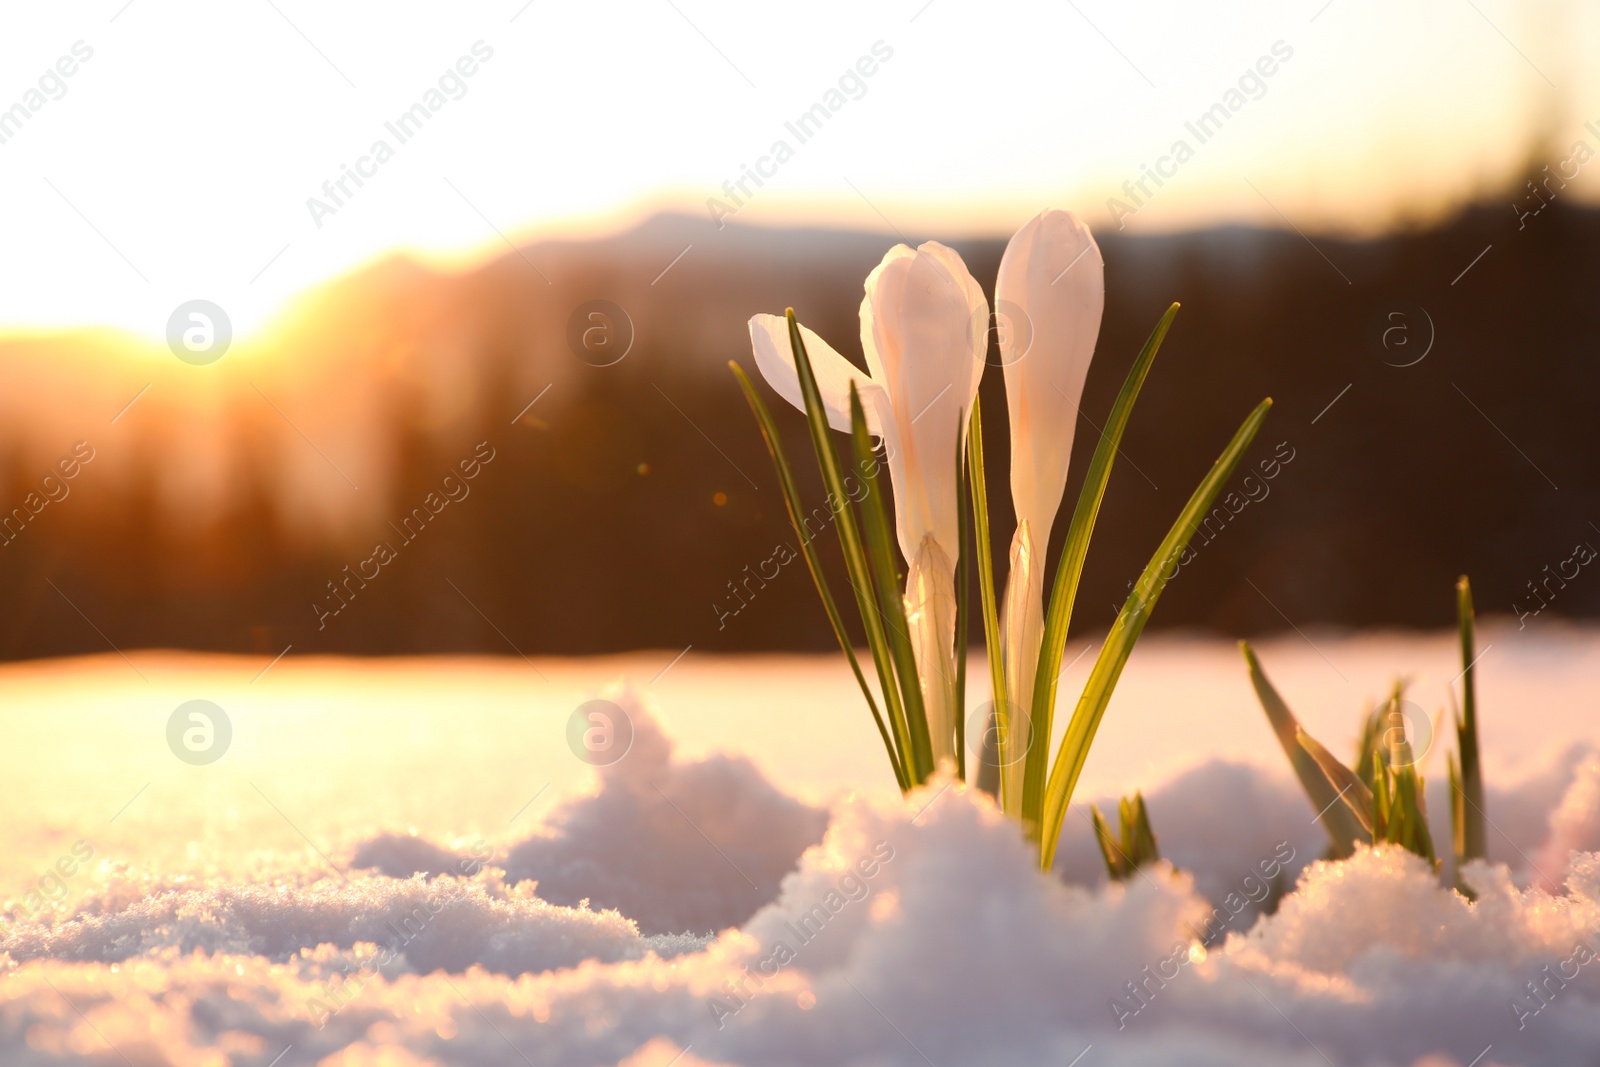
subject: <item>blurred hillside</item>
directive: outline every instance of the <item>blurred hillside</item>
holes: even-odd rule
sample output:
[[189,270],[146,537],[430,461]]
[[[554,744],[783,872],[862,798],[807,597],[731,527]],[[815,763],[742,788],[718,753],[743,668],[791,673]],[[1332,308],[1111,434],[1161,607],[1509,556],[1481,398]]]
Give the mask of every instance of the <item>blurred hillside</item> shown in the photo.
[[[391,259],[309,295],[267,335],[239,342],[218,364],[194,368],[150,342],[94,331],[0,338],[0,515],[15,515],[0,540],[0,658],[163,646],[259,652],[452,652],[582,653],[645,647],[737,650],[827,648],[832,640],[803,566],[791,563],[765,584],[746,580],[792,537],[759,435],[725,364],[749,359],[746,318],[785,307],[856,359],[861,282],[895,236],[714,226],[699,218],[661,217],[609,239],[534,243],[457,274]],[[1599,402],[1600,214],[1554,204],[1520,221],[1497,200],[1437,227],[1366,242],[1237,228],[1150,239],[1101,234],[1109,301],[1075,448],[1080,470],[1133,354],[1169,300],[1184,305],[1139,404],[1110,487],[1080,601],[1079,629],[1101,628],[1203,472],[1253,403],[1268,394],[1277,402],[1249,462],[1293,456],[1200,546],[1163,599],[1154,623],[1244,633],[1318,623],[1446,625],[1454,577],[1471,572],[1482,612],[1533,611],[1535,582],[1551,616],[1600,613],[1600,581],[1568,563],[1581,541],[1600,546],[1600,480],[1591,425]],[[1010,542],[1003,388],[996,368],[985,383],[997,549]],[[1004,242],[958,243],[976,278],[990,290]],[[800,416],[781,412],[792,454],[810,471]]]

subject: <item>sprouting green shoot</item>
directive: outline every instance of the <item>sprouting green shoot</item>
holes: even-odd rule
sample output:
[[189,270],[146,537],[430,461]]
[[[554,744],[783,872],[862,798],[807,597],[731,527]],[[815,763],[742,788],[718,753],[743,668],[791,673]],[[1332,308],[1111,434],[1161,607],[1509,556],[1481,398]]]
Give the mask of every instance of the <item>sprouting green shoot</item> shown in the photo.
[[1119,803],[1119,833],[1115,837],[1097,807],[1090,805],[1091,818],[1096,838],[1111,881],[1126,881],[1136,870],[1160,860],[1158,843],[1149,819],[1147,808],[1141,793],[1136,792],[1132,798],[1122,798]]
[[1438,862],[1427,822],[1423,790],[1424,786],[1400,711],[1405,683],[1396,680],[1384,712],[1385,726],[1382,745],[1374,755],[1374,777],[1380,786],[1374,792],[1373,840],[1397,844],[1429,860],[1437,870]]
[[1363,719],[1354,767],[1368,788],[1377,791],[1379,778],[1374,769],[1374,756],[1379,757],[1392,766],[1411,764],[1414,760],[1406,733],[1402,711],[1406,681],[1396,678],[1389,698],[1381,705],[1373,706],[1369,704]]
[[1300,742],[1301,725],[1265,674],[1253,650],[1247,642],[1241,641],[1240,646],[1248,667],[1253,688],[1282,749],[1289,761],[1318,821],[1329,836],[1328,858],[1344,858],[1352,853],[1357,841],[1371,841],[1370,827],[1364,828],[1353,813],[1338,802],[1338,789],[1310,751]]
[[1453,849],[1457,871],[1466,863],[1486,856],[1486,823],[1484,788],[1478,745],[1476,688],[1474,673],[1477,655],[1475,648],[1475,616],[1469,579],[1463,575],[1456,585],[1458,624],[1463,668],[1461,674],[1463,689],[1461,713],[1455,718],[1457,747],[1450,763],[1452,810]]
[[1361,733],[1356,746],[1356,757],[1353,767],[1369,790],[1377,790],[1378,784],[1374,769],[1374,757],[1378,754],[1385,731],[1385,715],[1388,706],[1377,707],[1368,699],[1365,704],[1362,719]]
[[1419,775],[1400,711],[1404,685],[1397,680],[1390,697],[1379,712],[1383,726],[1381,739],[1371,752],[1366,776],[1344,766],[1303,729],[1298,729],[1297,740],[1327,778],[1340,803],[1362,827],[1371,842],[1398,845],[1426,859],[1437,870],[1439,866],[1427,822],[1423,778]]

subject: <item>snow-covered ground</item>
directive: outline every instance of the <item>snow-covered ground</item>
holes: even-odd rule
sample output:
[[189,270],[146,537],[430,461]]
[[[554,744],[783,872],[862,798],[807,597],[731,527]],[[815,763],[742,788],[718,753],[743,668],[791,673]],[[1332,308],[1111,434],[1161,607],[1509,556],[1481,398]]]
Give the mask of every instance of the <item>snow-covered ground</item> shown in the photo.
[[[1484,626],[1480,681],[1492,864],[1470,868],[1471,905],[1404,853],[1373,851],[1341,864],[1318,864],[1323,834],[1288,774],[1231,643],[1156,634],[1136,651],[1085,772],[1080,800],[1143,788],[1164,854],[1176,864],[1107,888],[1080,805],[1068,817],[1056,878],[1036,875],[1016,834],[983,799],[943,781],[901,802],[850,676],[836,657],[713,658],[692,650],[588,660],[406,660],[267,659],[138,654],[0,668],[1,892],[8,903],[0,960],[0,1064],[414,1065],[975,1064],[1561,1064],[1586,1062],[1600,1036],[1600,860],[1600,717],[1595,710],[1600,631],[1515,623]],[[1347,756],[1363,704],[1403,673],[1423,709],[1440,708],[1460,665],[1451,635],[1308,633],[1263,643],[1264,665],[1311,732]],[[626,756],[595,768],[571,747],[574,709],[595,696],[616,700],[632,723]],[[196,765],[168,747],[173,710],[197,698],[221,707],[231,735],[220,759]],[[1446,841],[1443,736],[1425,762],[1437,840]],[[1093,654],[1074,644],[1063,689],[1069,701]],[[1279,871],[1288,893],[1270,917],[1257,906]],[[981,701],[982,660],[973,657],[972,704]]]

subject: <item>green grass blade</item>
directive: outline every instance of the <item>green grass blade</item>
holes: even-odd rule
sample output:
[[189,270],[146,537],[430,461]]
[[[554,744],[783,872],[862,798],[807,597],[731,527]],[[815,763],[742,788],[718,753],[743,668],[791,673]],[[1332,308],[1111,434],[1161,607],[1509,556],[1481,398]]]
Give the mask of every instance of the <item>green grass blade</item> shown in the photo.
[[1385,767],[1380,757],[1375,755],[1373,765],[1373,773],[1379,785],[1373,793],[1372,824],[1374,843],[1390,841],[1393,834],[1394,810],[1395,799],[1392,780],[1385,773]]
[[1105,865],[1109,880],[1113,882],[1121,881],[1127,876],[1126,865],[1122,860],[1119,847],[1106,821],[1096,806],[1091,803],[1090,808],[1091,819],[1094,835]]
[[1462,575],[1457,584],[1457,606],[1463,669],[1463,687],[1462,716],[1457,724],[1457,744],[1459,755],[1461,810],[1459,863],[1486,857],[1486,817],[1484,790],[1477,731],[1477,708],[1475,676],[1475,615],[1469,579]]
[[1358,741],[1356,758],[1353,765],[1358,775],[1369,788],[1375,791],[1378,787],[1374,768],[1378,765],[1373,758],[1379,753],[1386,731],[1385,718],[1389,705],[1373,706],[1369,702],[1363,717],[1361,734]]
[[[1145,568],[1101,648],[1069,723],[1046,787],[1041,822],[1040,852],[1042,869],[1050,870],[1067,807],[1102,717],[1122,671],[1181,554],[1186,548],[1202,517],[1231,476],[1271,407],[1271,398],[1263,400],[1245,420],[1197,488]],[[1059,651],[1052,650],[1054,660],[1059,660]],[[1051,668],[1052,683],[1057,669]]]
[[[1010,726],[995,584],[992,547],[987,504],[986,476],[983,451],[981,405],[975,396],[967,438],[968,470],[973,509],[975,552],[977,562],[986,651],[991,683],[992,705],[998,739],[1008,738]],[[1002,764],[1007,747],[997,746],[996,765]],[[1002,777],[1015,772],[1000,765],[999,772]],[[997,782],[994,796],[998,800],[1003,794]]]
[[1418,774],[1414,765],[1409,765],[1401,769],[1397,777],[1404,804],[1407,830],[1403,845],[1432,863],[1437,867],[1438,863],[1430,829],[1428,825],[1424,790],[1425,780]]
[[1135,851],[1141,865],[1157,862],[1160,858],[1158,843],[1149,818],[1148,809],[1141,792],[1136,792],[1134,799],[1134,817],[1131,836],[1135,844]]
[[1135,871],[1161,860],[1158,845],[1141,792],[1136,792],[1132,798],[1122,797],[1118,805],[1119,834],[1114,836],[1108,824],[1095,805],[1090,805],[1090,817],[1097,843],[1111,881],[1127,881]]
[[[1033,693],[1030,736],[1033,740],[1024,764],[1023,821],[1032,833],[1040,827],[1059,676],[1073,608],[1086,555],[1117,451],[1140,391],[1163,340],[1180,306],[1174,302],[1162,316],[1135,360],[1116,399],[1092,459],[1072,517],[1050,595]],[[1047,545],[1037,545],[1042,564]]]
[[[931,752],[919,752],[917,724],[926,720],[919,680],[901,589],[902,581],[894,564],[898,554],[884,504],[878,461],[855,383],[850,382],[850,393],[853,449],[858,471],[867,488],[859,504],[863,518],[865,554],[875,587],[890,653],[899,682],[905,714],[906,734],[901,739],[902,750],[913,753],[912,766],[919,769],[919,779],[925,775],[924,761],[931,763]],[[925,740],[927,732],[925,725],[921,731]]]
[[1370,833],[1364,834],[1354,815],[1337,803],[1338,787],[1333,785],[1317,762],[1298,740],[1300,723],[1268,679],[1248,642],[1240,641],[1240,647],[1248,666],[1251,683],[1281,747],[1289,761],[1314,811],[1321,812],[1320,820],[1329,837],[1334,858],[1343,858],[1351,854],[1357,841],[1370,839]]
[[1451,817],[1453,852],[1459,882],[1459,871],[1462,864],[1465,850],[1465,837],[1464,798],[1461,787],[1461,778],[1456,753],[1450,753],[1447,757],[1447,768],[1451,802]]
[[969,500],[962,442],[958,440],[956,457],[958,497],[958,555],[955,571],[957,594],[956,629],[956,680],[953,716],[956,735],[956,759],[958,780],[966,781],[966,740],[965,733],[966,681],[969,644],[968,638],[970,609],[969,580],[970,553],[966,549],[970,528]]
[[[1381,833],[1381,812],[1383,807],[1384,785],[1380,775],[1377,793],[1368,787],[1361,777],[1343,764],[1302,728],[1297,730],[1297,740],[1325,774],[1342,802],[1362,827],[1368,841],[1375,840]],[[1381,760],[1374,754],[1374,768],[1381,771]]]
[[868,704],[883,741],[901,791],[910,790],[911,784],[861,667],[830,589],[813,541],[802,525],[803,506],[775,424],[766,405],[743,370],[737,363],[730,361],[730,365],[757,420],[776,469],[790,522],[797,535],[802,551],[835,635]]
[[788,328],[815,455],[832,505],[837,508],[835,524],[847,568],[890,719],[898,735],[911,737],[911,751],[901,750],[902,764],[912,785],[922,784],[930,769],[920,754],[927,749],[926,724],[922,726],[922,745],[917,744],[916,724],[909,719],[895,679],[892,655],[875,600],[870,569],[833,448],[825,409],[792,307],[786,310]]

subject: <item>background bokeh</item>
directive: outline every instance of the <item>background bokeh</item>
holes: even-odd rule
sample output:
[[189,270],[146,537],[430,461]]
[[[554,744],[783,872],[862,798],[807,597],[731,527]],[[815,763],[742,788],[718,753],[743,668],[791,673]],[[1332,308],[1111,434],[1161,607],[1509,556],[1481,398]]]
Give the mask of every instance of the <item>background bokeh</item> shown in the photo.
[[[1600,611],[1600,585],[1576,559],[1600,540],[1590,423],[1600,387],[1595,361],[1600,70],[1581,46],[1600,28],[1583,4],[1243,5],[1219,15],[1167,3],[1146,16],[1101,5],[963,7],[943,0],[861,12],[841,3],[790,13],[672,4],[574,9],[512,3],[453,13],[398,5],[374,37],[370,14],[266,5],[250,12],[136,2],[6,15],[0,50],[9,71],[75,70],[0,97],[0,188],[15,207],[0,268],[0,658],[158,647],[250,652],[577,654],[637,649],[822,650],[833,641],[802,568],[753,579],[790,533],[762,443],[725,363],[749,358],[745,320],[788,307],[855,359],[860,281],[894,241],[947,240],[990,291],[1006,234],[1043,206],[1074,207],[1094,225],[1106,261],[1108,307],[1076,437],[1080,468],[1136,348],[1169,301],[1184,305],[1126,436],[1084,583],[1078,632],[1102,628],[1194,484],[1255,400],[1277,400],[1249,463],[1292,455],[1242,508],[1206,531],[1153,621],[1238,635],[1318,625],[1447,626],[1455,575],[1472,574],[1481,611],[1538,620]],[[210,299],[234,328],[223,358],[199,367],[176,358],[165,337],[175,308]],[[999,369],[984,383],[994,470],[1006,461]],[[327,190],[382,139],[396,152],[340,197]],[[758,184],[748,176],[780,139],[795,152]],[[417,103],[431,115],[401,144],[390,126]],[[792,124],[819,103],[830,116],[801,143]],[[799,417],[782,411],[792,451],[804,444]],[[992,501],[998,530],[1010,530],[1009,500]]]

